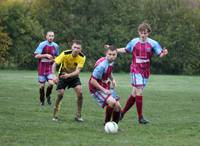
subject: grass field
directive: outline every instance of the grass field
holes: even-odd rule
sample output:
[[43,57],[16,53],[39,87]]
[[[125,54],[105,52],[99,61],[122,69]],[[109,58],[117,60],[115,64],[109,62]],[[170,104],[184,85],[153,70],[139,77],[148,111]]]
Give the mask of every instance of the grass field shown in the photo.
[[[86,122],[82,123],[78,123],[74,121],[74,116],[76,109],[76,99],[72,89],[66,91],[63,100],[60,115],[61,121],[57,123],[52,121],[52,115],[53,105],[51,106],[46,105],[43,107],[39,107],[37,76],[36,71],[0,71],[0,146],[32,146],[91,146],[132,146],[200,146],[200,76],[178,76],[156,75],[152,75],[144,92],[144,115],[152,122],[148,125],[139,125],[137,122],[136,106],[129,111],[123,121],[119,123],[120,131],[116,134],[106,134],[103,129],[103,111],[93,100],[88,91],[87,84],[90,73],[81,73],[81,79],[83,84],[84,98],[83,116]],[[118,84],[117,88],[118,93],[121,97],[121,104],[124,106],[126,100],[131,91],[131,87],[129,83],[129,73],[123,73],[121,74],[114,74]],[[54,102],[56,95],[55,88],[54,88],[52,97]]]

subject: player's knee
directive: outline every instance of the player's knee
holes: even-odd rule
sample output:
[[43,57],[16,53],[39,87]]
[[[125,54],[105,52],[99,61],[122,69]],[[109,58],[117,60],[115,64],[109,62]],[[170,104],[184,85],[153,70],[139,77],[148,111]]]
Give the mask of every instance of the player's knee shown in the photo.
[[49,82],[49,86],[53,86],[54,84],[53,80],[49,80],[48,84]]
[[106,101],[109,106],[113,108],[115,107],[116,101],[111,95],[107,100],[108,101]]
[[79,90],[77,94],[78,98],[83,98],[83,95],[82,90],[80,92]]
[[142,93],[137,93],[136,96],[142,96]]
[[139,88],[137,88],[135,93],[137,97],[138,96],[141,96],[143,92],[143,90]]
[[39,87],[40,89],[44,89],[45,87],[45,85],[44,84],[40,84]]
[[115,108],[115,103],[113,102],[112,101],[109,105],[110,107]]
[[63,98],[64,92],[63,91],[59,91],[58,94],[58,98],[61,100]]
[[58,94],[58,98],[60,101],[63,97],[63,94]]
[[115,107],[115,101],[114,101],[111,100],[107,101],[108,105],[113,108]]
[[118,112],[121,111],[121,107],[119,103],[116,101],[115,104],[114,110]]
[[49,84],[48,86],[49,88],[53,88],[53,84]]

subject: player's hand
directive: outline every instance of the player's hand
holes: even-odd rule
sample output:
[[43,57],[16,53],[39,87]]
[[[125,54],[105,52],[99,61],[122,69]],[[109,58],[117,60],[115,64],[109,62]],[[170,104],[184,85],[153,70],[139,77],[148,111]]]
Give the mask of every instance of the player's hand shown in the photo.
[[53,79],[54,84],[57,84],[59,80],[59,78],[55,76]]
[[115,80],[113,79],[111,82],[114,89],[116,86],[117,85]]
[[106,49],[108,49],[110,46],[111,45],[105,44],[104,47]]
[[106,89],[104,89],[103,92],[108,95],[109,94],[111,94],[111,91]]
[[168,53],[168,51],[165,47],[162,51],[162,53],[160,55],[161,58],[167,55]]
[[60,78],[66,79],[70,77],[70,74],[66,73],[65,73],[61,75],[60,74]]
[[163,52],[164,55],[167,55],[168,53],[168,51],[165,47],[162,52]]
[[51,60],[53,60],[53,56],[49,54],[46,54],[45,57]]

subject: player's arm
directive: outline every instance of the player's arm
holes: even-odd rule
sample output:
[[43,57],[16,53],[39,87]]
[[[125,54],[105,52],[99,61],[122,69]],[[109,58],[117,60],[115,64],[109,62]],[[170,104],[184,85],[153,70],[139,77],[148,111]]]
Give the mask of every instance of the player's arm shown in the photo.
[[90,84],[91,84],[97,89],[105,93],[106,94],[110,94],[110,90],[105,89],[104,87],[99,84],[97,80],[102,80],[103,75],[104,71],[105,68],[103,66],[99,65],[97,65],[94,70],[92,74],[91,81],[90,79]]
[[[125,48],[117,48],[117,52],[120,53],[126,53],[126,52]],[[106,48],[109,48],[110,45],[106,44],[105,43],[104,48],[108,49]]]
[[58,82],[59,77],[57,76],[56,75],[56,71],[58,66],[59,68],[59,73],[62,67],[62,64],[64,56],[64,52],[62,52],[59,56],[54,59],[55,62],[53,63],[52,68],[52,74],[54,74],[54,81],[57,82]]
[[103,87],[98,83],[96,79],[92,77],[90,81],[91,84],[97,89],[105,93],[106,94],[110,94],[111,93],[110,90],[108,90]]
[[114,78],[112,72],[109,78],[111,81],[113,88],[117,87],[116,86],[116,82]]
[[117,48],[117,52],[120,53],[126,53],[127,52],[125,48]]
[[80,73],[82,68],[78,67],[77,66],[76,70],[70,73],[65,73],[59,76],[62,78],[65,78],[66,79],[70,77],[78,76]]
[[57,64],[54,62],[52,66],[52,73],[54,77],[53,78],[54,83],[56,83],[57,85],[59,78],[56,76],[56,72]]
[[84,55],[83,57],[79,62],[75,70],[76,71],[74,71],[70,73],[65,73],[59,77],[64,78],[65,78],[65,79],[70,77],[74,77],[79,75],[84,65],[86,59]]
[[165,47],[160,54],[159,57],[161,58],[167,55],[168,53],[168,51]]
[[52,60],[53,60],[53,56],[49,54],[35,54],[35,58],[39,59],[46,58]]
[[154,53],[160,57],[161,58],[167,55],[168,54],[168,50],[165,48],[162,49],[162,48],[158,42],[156,41],[154,41],[153,44],[153,49]]
[[43,49],[45,46],[46,45],[45,42],[41,42],[43,43],[40,43],[38,47],[36,49],[34,53],[35,54],[35,58],[39,59],[46,58],[52,60],[53,60],[53,56],[49,54],[42,54]]
[[54,62],[52,66],[52,74],[56,74],[56,68],[57,66],[55,62]]

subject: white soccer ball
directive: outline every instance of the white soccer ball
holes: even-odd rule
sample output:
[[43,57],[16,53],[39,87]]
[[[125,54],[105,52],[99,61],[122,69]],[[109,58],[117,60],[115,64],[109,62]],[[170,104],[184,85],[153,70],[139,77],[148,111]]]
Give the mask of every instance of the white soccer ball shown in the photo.
[[113,122],[107,122],[104,127],[105,132],[108,133],[117,133],[118,131],[118,124],[112,121]]

